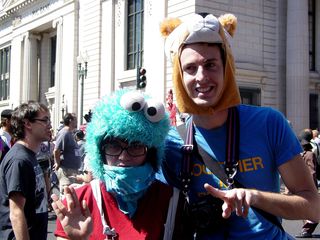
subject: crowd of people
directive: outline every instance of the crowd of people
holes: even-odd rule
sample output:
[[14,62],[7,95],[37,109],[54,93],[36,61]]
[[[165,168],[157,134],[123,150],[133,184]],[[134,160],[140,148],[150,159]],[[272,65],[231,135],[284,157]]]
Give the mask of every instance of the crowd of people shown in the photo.
[[[231,43],[237,23],[234,15],[226,14],[217,18],[211,14],[193,14],[183,22],[178,19],[170,19],[163,22],[161,30],[165,38],[166,55],[172,61],[174,91],[170,92],[170,110],[175,97],[177,112],[187,115],[184,124],[178,125],[174,116],[170,116],[165,106],[148,95],[138,91],[118,90],[98,101],[92,112],[85,133],[77,128],[77,115],[68,112],[63,118],[63,125],[53,138],[49,109],[45,105],[32,101],[19,105],[15,110],[4,110],[1,114],[1,139],[2,153],[0,167],[0,239],[47,239],[48,200],[51,166],[59,180],[60,196],[52,194],[52,207],[57,217],[55,234],[58,239],[197,239],[295,239],[282,228],[281,219],[303,219],[302,231],[297,237],[311,237],[320,219],[320,197],[318,193],[318,168],[320,162],[319,131],[304,128],[299,134],[295,134],[283,114],[273,108],[242,105],[235,77],[235,66]],[[286,193],[280,193],[280,177],[287,189]]]

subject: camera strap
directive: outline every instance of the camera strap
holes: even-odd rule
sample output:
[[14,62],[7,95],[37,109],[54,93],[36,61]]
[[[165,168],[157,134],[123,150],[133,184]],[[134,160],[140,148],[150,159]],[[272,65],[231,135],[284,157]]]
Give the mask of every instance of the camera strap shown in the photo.
[[193,136],[194,138],[193,130],[193,126],[192,119],[189,119],[191,120],[187,122],[187,127],[186,129],[184,124],[177,127],[178,132],[183,134],[182,138],[183,138],[185,144],[182,147],[183,154],[183,158],[180,175],[182,187],[182,192],[184,195],[187,202],[189,203],[189,200],[188,193],[191,181],[191,170],[192,172],[191,165],[191,160],[194,148],[193,147]]
[[212,157],[203,149],[200,147],[198,147],[196,141],[194,141],[194,129],[192,115],[185,125],[181,125],[177,127],[179,133],[185,143],[182,148],[183,154],[183,158],[181,173],[182,189],[183,193],[187,196],[191,180],[191,159],[193,153],[198,153],[200,158],[210,170],[213,173],[230,189],[233,187],[234,182],[234,178],[237,172],[239,153],[239,116],[236,106],[228,110],[227,126],[226,155],[225,167],[224,172],[215,158],[212,162]]
[[[237,172],[239,153],[240,125],[239,114],[236,106],[228,109],[227,127],[226,152],[225,170],[224,172],[217,160],[208,154],[202,147],[197,145],[196,141],[194,141],[194,128],[192,118],[185,124],[188,126],[182,125],[178,126],[177,129],[182,139],[184,139],[185,143],[182,148],[183,154],[183,159],[181,173],[182,191],[188,202],[188,193],[191,180],[191,161],[193,153],[197,153],[200,158],[209,169],[213,173],[230,189],[235,186],[242,188],[247,188],[234,179]],[[283,231],[284,231],[283,227],[279,219],[275,216],[261,209],[252,206],[250,207],[260,214],[266,219],[277,226]]]

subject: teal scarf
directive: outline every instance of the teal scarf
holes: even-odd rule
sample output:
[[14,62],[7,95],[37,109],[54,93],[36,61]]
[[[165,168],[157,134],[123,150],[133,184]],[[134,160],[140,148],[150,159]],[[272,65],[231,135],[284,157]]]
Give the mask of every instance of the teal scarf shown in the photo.
[[104,175],[104,179],[106,184],[107,192],[110,192],[116,199],[120,210],[131,218],[134,214],[136,212],[138,200],[142,197],[155,178],[155,173],[152,167],[149,163],[136,167],[118,167],[114,166],[104,165],[105,174]]

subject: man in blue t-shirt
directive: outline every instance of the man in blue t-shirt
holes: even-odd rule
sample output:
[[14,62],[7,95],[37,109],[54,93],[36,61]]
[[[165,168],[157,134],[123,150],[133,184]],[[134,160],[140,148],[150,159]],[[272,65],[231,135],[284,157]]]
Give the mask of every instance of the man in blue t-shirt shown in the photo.
[[60,192],[63,193],[63,187],[71,184],[76,182],[76,176],[78,175],[79,171],[78,171],[81,166],[81,156],[79,151],[79,147],[74,137],[73,132],[77,127],[77,118],[75,114],[71,113],[67,113],[63,118],[64,126],[58,133],[56,139],[55,148],[53,153],[54,157],[54,169],[57,173],[57,176],[59,180]]
[[[166,158],[163,163],[161,179],[185,191],[189,202],[185,211],[180,215],[190,220],[182,222],[188,227],[182,228],[182,234],[187,232],[191,234],[180,239],[216,239],[292,239],[281,227],[281,218],[294,219],[310,219],[316,221],[320,220],[320,199],[311,177],[300,155],[301,149],[299,142],[282,114],[270,108],[249,106],[240,104],[240,96],[235,78],[235,65],[231,49],[231,42],[236,26],[236,17],[230,13],[217,18],[211,14],[194,14],[181,23],[175,19],[164,22],[161,29],[167,35],[165,48],[167,55],[173,62],[173,84],[179,112],[188,113],[191,117],[187,121],[191,135],[187,144],[193,139],[194,150],[191,154],[190,165],[186,164],[189,155],[184,155],[182,149],[185,138],[180,136],[176,129],[172,129],[167,139]],[[279,172],[291,195],[279,194]],[[167,33],[176,26],[172,33]],[[187,178],[190,173],[190,184]],[[225,159],[230,159],[227,165]]]
[[36,159],[36,154],[41,142],[48,141],[51,135],[51,124],[49,111],[45,105],[35,102],[30,102],[22,104],[13,111],[11,120],[13,133],[17,141],[8,152],[0,165],[0,239],[38,239],[40,240],[47,239],[47,225],[48,221],[47,204],[47,196],[43,174],[41,168]]

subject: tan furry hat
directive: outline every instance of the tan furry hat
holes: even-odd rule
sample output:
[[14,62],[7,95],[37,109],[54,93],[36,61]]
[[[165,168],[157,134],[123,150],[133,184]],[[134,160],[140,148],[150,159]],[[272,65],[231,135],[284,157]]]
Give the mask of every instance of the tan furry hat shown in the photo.
[[[183,22],[179,19],[175,18],[164,20],[160,26],[160,30],[163,36],[166,37],[165,48],[166,56],[173,62],[173,82],[179,111],[183,113],[196,114],[211,114],[214,112],[226,109],[233,106],[240,104],[240,96],[237,84],[235,78],[235,66],[230,43],[232,36],[234,35],[237,24],[237,18],[232,14],[226,14],[219,17],[218,19],[211,14],[192,14],[187,20]],[[223,89],[216,104],[214,106],[206,107],[201,107],[195,104],[192,99],[188,96],[183,83],[183,79],[180,61],[180,56],[183,46],[195,43],[216,43],[221,44],[225,54],[225,63],[224,84]]]

